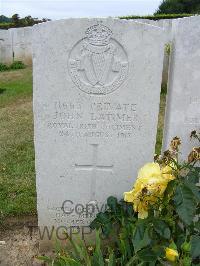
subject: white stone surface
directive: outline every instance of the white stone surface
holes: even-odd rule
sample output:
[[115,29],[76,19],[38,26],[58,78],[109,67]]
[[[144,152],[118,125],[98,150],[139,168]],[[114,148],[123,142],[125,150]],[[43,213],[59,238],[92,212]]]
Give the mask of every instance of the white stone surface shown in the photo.
[[[165,44],[167,45],[171,45],[172,41],[172,25],[173,19],[165,19],[161,20],[158,20],[157,23],[158,26],[164,28],[165,30]],[[163,85],[167,85],[168,83],[169,69],[170,53],[169,54],[165,48],[165,53],[163,62],[163,66],[162,81]]]
[[7,30],[0,30],[0,63],[3,63],[8,64],[12,63],[13,58],[12,53],[12,39],[9,31]]
[[[173,19],[163,19],[159,20],[141,19],[135,19],[134,21],[145,23],[163,28],[164,29],[164,33],[165,43],[167,46],[168,44],[170,45],[172,41],[172,23]],[[163,62],[163,68],[162,79],[162,83],[163,85],[167,85],[168,81],[169,66],[169,62],[170,54],[168,53],[167,52],[165,48],[165,52]]]
[[[137,175],[137,171],[145,163],[153,160],[157,127],[163,59],[164,36],[162,28],[136,22],[108,18],[110,19],[70,19],[45,23],[34,26],[33,33],[34,120],[37,186],[38,221],[40,226],[61,226],[87,226],[94,217],[95,213],[87,218],[85,212],[79,215],[75,208],[79,203],[85,207],[89,203],[96,203],[99,209],[94,209],[97,213],[105,202],[107,197],[111,195],[122,198],[124,192],[130,190]],[[67,202],[64,206],[71,207],[72,212],[69,216],[61,210],[62,205],[67,199],[74,203]],[[78,206],[81,213],[82,207]],[[64,210],[69,211],[69,207]]]
[[194,145],[198,145],[197,141],[190,141],[189,139],[191,130],[200,130],[200,86],[199,88],[200,80],[200,29],[200,16],[188,18],[180,19],[173,21],[172,31],[173,37],[173,42],[170,69],[168,95],[165,126],[164,143],[164,151],[168,147],[171,139],[176,136],[181,137],[183,143],[181,153],[182,151],[181,158],[186,159],[188,154]]
[[134,19],[131,21],[135,21],[143,23],[148,24],[159,27],[160,27],[164,29],[165,36],[164,34],[165,41],[166,43],[171,42],[172,38],[172,32],[171,34],[172,25],[172,21],[177,19],[162,19],[158,20],[142,19]]
[[9,29],[9,31],[12,37],[12,47],[15,61],[22,61],[26,64],[31,64],[32,62],[32,27],[24,27],[20,28],[13,28]]
[[156,23],[158,24],[156,25],[165,29],[165,41],[166,43],[170,43],[172,40],[172,25],[173,21],[176,21],[176,19],[160,19],[162,20],[157,20]]

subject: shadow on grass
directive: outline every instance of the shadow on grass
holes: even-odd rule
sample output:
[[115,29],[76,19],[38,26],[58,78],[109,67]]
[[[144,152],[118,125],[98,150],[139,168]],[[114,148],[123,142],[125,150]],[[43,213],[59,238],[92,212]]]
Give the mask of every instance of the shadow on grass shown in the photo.
[[2,94],[7,90],[5,88],[0,88],[0,94]]

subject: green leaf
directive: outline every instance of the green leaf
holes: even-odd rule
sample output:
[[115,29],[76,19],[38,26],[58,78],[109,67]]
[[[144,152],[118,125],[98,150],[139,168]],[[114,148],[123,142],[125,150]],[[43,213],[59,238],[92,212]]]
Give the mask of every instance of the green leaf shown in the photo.
[[131,217],[135,216],[134,215],[134,212],[133,205],[129,203],[127,203],[126,208],[126,213]]
[[73,250],[74,259],[79,260],[77,259],[82,259],[82,251],[80,246],[78,246],[80,245],[75,242],[77,241],[75,241],[71,238],[69,238],[69,240],[72,246]]
[[[125,266],[129,266],[136,265],[134,262],[137,260],[137,256],[136,255],[134,256],[127,262]],[[134,264],[133,265],[133,263],[134,263]]]
[[164,257],[165,255],[165,248],[163,246],[159,245],[159,247],[157,244],[156,246],[152,246],[154,247],[152,248],[154,252],[157,256],[158,257]]
[[198,221],[194,223],[194,226],[197,231],[200,231],[200,221]]
[[196,205],[196,201],[194,196],[191,190],[184,184],[181,184],[177,186],[175,193],[174,200],[176,211],[181,219],[185,224],[190,225],[192,222],[194,217]]
[[192,264],[192,259],[189,257],[184,257],[182,261],[183,265],[184,266],[191,266],[192,265],[191,262]]
[[111,223],[109,223],[105,224],[102,228],[102,232],[107,238],[109,236],[112,231],[113,228]]
[[96,231],[96,250],[98,250],[98,252],[101,248],[101,244],[100,235],[99,231]]
[[153,221],[154,229],[161,237],[162,237],[166,239],[170,239],[171,235],[170,229],[166,223],[167,222],[165,222],[161,220],[155,220]]
[[118,243],[119,249],[121,253],[123,258],[125,258],[127,253],[126,250],[125,242],[121,235],[120,236],[120,240],[119,238]]
[[196,215],[200,215],[200,204],[198,204],[196,211]]
[[132,241],[135,251],[137,251],[144,247],[145,247],[150,244],[151,240],[149,237],[148,227],[147,226],[148,224],[146,220],[140,220],[136,225],[134,232]]
[[95,219],[97,219],[99,223],[104,224],[109,222],[109,216],[105,213],[99,212],[101,213],[97,214],[97,218]]
[[118,202],[116,198],[112,196],[110,196],[107,200],[107,204],[110,209],[115,212],[117,210]]
[[180,233],[177,231],[176,230],[177,240],[176,241],[177,249],[180,249],[185,240],[185,233]]
[[194,235],[193,235],[191,239],[191,254],[192,258],[196,258],[196,257],[200,256],[200,236]]
[[177,250],[177,246],[174,241],[170,243],[169,248],[176,250]]
[[184,242],[181,246],[182,251],[184,251],[186,253],[190,253],[191,249],[191,243],[186,241],[184,241]]
[[150,245],[151,241],[151,238],[149,236],[149,230],[147,227],[144,233],[144,235],[140,242],[138,244],[136,248],[135,246],[135,250],[136,252],[141,249],[149,245]]
[[127,256],[129,259],[132,255],[132,251],[133,247],[132,246],[132,242],[130,245],[130,242],[128,238],[126,238],[125,241],[125,247],[127,252]]
[[184,183],[186,187],[190,189],[198,202],[200,202],[200,191],[198,187],[194,184],[190,182],[186,181]]
[[99,229],[101,225],[98,220],[97,218],[95,219],[90,223],[90,227],[93,231],[95,229],[98,230]]
[[149,261],[148,266],[155,266],[156,264],[155,263],[157,262],[153,261],[151,262],[150,263]]
[[190,171],[189,172],[186,177],[188,181],[189,182],[195,184],[197,184],[199,182],[200,176],[200,167],[192,167]]
[[38,256],[37,259],[42,261],[45,262],[51,263],[52,261],[52,259],[46,256]]
[[66,263],[66,262],[62,260],[64,259],[59,258],[55,260],[53,260],[52,264],[49,264],[49,266],[51,265],[52,266],[52,265],[55,266],[71,266],[70,263]]
[[144,262],[155,262],[157,259],[157,257],[153,250],[149,247],[144,249],[143,249],[137,253],[137,254],[141,261],[142,260]]
[[170,195],[171,195],[174,190],[176,182],[176,180],[171,180],[168,184],[166,189],[165,190],[164,194],[164,198],[166,198]]
[[115,256],[113,250],[110,250],[109,253],[109,259],[108,266],[115,266],[116,264]]
[[104,266],[104,260],[103,255],[101,249],[101,244],[100,235],[99,231],[96,231],[96,246],[93,257],[93,261],[92,265],[95,265]]

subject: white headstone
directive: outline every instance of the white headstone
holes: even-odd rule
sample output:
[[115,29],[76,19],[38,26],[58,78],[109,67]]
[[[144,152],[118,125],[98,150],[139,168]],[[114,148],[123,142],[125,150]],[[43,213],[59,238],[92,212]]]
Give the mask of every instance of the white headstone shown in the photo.
[[[170,45],[172,40],[172,23],[173,19],[163,19],[159,20],[141,19],[134,19],[134,21],[136,21],[152,25],[160,27],[164,29],[165,43],[166,45]],[[166,48],[165,51],[163,63],[162,83],[163,85],[167,85],[168,81],[169,63],[169,56],[170,58],[169,50],[168,52]]]
[[200,73],[200,29],[199,25],[200,21],[200,16],[193,17],[180,19],[173,21],[172,31],[173,37],[173,41],[170,70],[168,94],[165,125],[164,144],[163,149],[166,150],[169,146],[171,139],[176,136],[180,137],[182,140],[182,153],[180,158],[187,159],[187,155],[195,145],[198,145],[198,142],[194,140],[190,140],[190,132],[194,130],[200,131]]
[[20,28],[13,28],[9,29],[10,33],[12,36],[12,40],[14,59],[16,61],[22,61],[26,64],[31,64],[32,62],[32,27],[22,27]]
[[[34,102],[35,139],[38,209],[39,226],[48,226],[87,226],[95,218],[95,213],[87,218],[85,212],[81,214],[82,206],[86,207],[88,203],[96,203],[100,209],[110,195],[122,198],[125,191],[130,190],[135,179],[139,168],[145,163],[153,160],[157,127],[164,47],[162,28],[135,22],[108,18],[110,19],[70,19],[45,23],[35,26],[33,30]],[[62,209],[64,201],[67,212],[72,211],[68,216]],[[95,212],[99,212],[96,207]]]
[[8,64],[12,63],[13,58],[12,53],[12,39],[9,31],[7,30],[0,30],[0,63],[3,63]]

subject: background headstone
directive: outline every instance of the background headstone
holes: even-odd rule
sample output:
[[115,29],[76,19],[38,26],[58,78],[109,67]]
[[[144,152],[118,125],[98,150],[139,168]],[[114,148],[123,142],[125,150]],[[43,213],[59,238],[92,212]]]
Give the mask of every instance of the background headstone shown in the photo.
[[112,195],[119,198],[123,198],[123,192],[130,190],[137,175],[138,169],[146,163],[153,160],[156,138],[164,48],[164,34],[161,28],[137,22],[108,18],[110,19],[72,19],[50,22],[34,26],[33,31],[33,57],[34,97],[34,117],[37,187],[38,218],[40,226],[86,226],[94,219],[95,213],[90,216],[83,209],[88,203],[97,204],[96,212],[100,211],[108,196]]
[[0,30],[0,63],[8,64],[12,63],[13,59],[12,48],[12,39],[9,31],[7,30]]
[[23,27],[19,28],[13,28],[9,29],[9,31],[12,37],[12,46],[14,58],[15,61],[21,61],[28,65],[32,63],[32,27]]
[[[169,47],[170,47],[172,39],[172,23],[173,19],[163,19],[159,20],[141,19],[134,19],[134,21],[136,21],[152,25],[160,27],[164,29],[164,31],[165,45]],[[163,62],[162,82],[162,85],[165,86],[168,84],[169,63],[170,54],[168,49],[166,47],[165,50]]]
[[180,157],[183,159],[187,159],[187,155],[195,145],[198,145],[198,142],[194,140],[189,140],[191,130],[194,130],[200,131],[200,86],[199,88],[200,80],[200,29],[200,19],[199,15],[194,17],[186,18],[173,21],[172,31],[173,37],[173,42],[171,54],[170,71],[167,103],[163,149],[166,150],[168,147],[171,139],[176,136],[180,137],[182,140],[182,153]]

